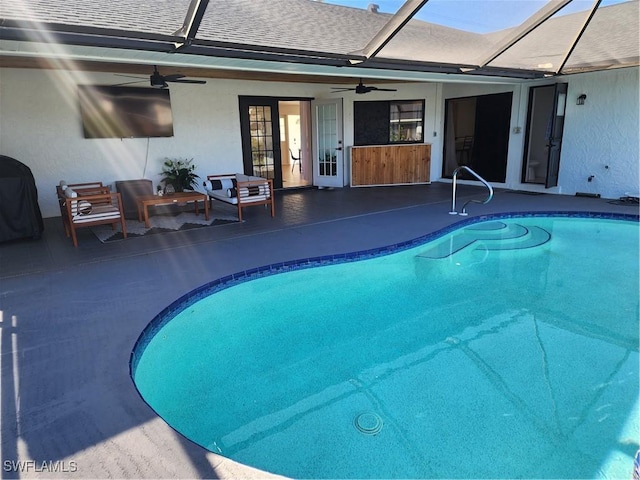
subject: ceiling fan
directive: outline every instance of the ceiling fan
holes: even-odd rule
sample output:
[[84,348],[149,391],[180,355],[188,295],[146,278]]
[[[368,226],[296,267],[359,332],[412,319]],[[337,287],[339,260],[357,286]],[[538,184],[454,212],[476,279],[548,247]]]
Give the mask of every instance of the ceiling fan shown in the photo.
[[[202,84],[206,84],[206,81],[203,80],[187,79],[185,75],[179,74],[161,75],[158,69],[154,64],[154,70],[150,77],[150,83],[151,87],[160,88],[167,88],[169,83],[179,83]],[[121,76],[126,76],[132,78],[140,78],[126,75],[115,74]],[[143,82],[141,80],[137,82],[128,82],[127,84]],[[118,84],[121,85],[126,85],[124,84]]]
[[367,86],[363,84],[362,79],[360,79],[359,83],[355,88],[351,88],[331,87],[333,89],[333,93],[348,91],[355,91],[356,94],[365,94],[374,91],[397,91],[397,89],[380,88],[373,86]]

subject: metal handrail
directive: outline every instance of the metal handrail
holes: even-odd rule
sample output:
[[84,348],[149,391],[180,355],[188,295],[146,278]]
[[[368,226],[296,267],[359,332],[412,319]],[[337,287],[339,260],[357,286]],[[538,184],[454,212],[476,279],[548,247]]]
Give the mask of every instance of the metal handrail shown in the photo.
[[[493,189],[490,184],[473,170],[467,166],[463,165],[455,169],[453,173],[452,202],[452,206],[449,214],[454,215],[467,216],[466,207],[471,202],[482,204],[487,204],[493,197]],[[460,214],[456,210],[456,197],[457,177],[458,173],[463,170],[466,170],[487,187],[489,191],[488,197],[483,201],[475,199],[470,200],[465,203]]]

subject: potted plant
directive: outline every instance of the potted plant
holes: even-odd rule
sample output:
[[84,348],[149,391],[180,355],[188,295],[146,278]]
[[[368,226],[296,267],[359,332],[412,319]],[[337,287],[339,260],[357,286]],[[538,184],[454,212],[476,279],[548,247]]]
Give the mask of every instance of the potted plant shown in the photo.
[[193,190],[197,185],[197,180],[199,177],[195,172],[195,165],[193,165],[193,159],[171,159],[167,158],[164,162],[161,174],[164,178],[160,179],[165,183],[165,190],[170,184],[175,192],[181,192],[185,190]]

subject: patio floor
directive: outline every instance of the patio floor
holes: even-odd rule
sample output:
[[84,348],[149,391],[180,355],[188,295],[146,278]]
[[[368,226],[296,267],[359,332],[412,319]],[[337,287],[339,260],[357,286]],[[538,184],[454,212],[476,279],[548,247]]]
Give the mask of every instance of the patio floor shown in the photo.
[[[99,242],[88,229],[81,230],[78,249],[66,238],[59,218],[46,219],[43,239],[0,244],[1,446],[4,478],[56,477],[67,478],[245,478],[258,476],[255,472],[200,448],[171,429],[141,400],[129,376],[128,363],[131,350],[141,331],[163,307],[195,288],[222,276],[247,269],[288,260],[369,249],[415,238],[462,220],[457,216],[449,215],[451,184],[435,183],[431,185],[323,190],[310,189],[278,193],[275,219],[260,207],[245,209],[245,223],[139,238],[104,244]],[[527,211],[584,211],[638,214],[638,206],[616,205],[603,199],[497,191],[490,205],[469,205],[470,216],[492,213]],[[484,198],[486,191],[476,186],[459,185],[458,205],[470,198]],[[9,471],[6,461],[19,461],[18,471]],[[47,466],[59,461],[56,472]]]

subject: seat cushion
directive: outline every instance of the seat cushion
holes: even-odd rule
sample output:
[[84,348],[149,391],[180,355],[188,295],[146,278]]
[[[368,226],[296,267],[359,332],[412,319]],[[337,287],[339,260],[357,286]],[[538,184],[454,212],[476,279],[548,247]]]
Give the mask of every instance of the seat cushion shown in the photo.
[[[91,213],[85,214],[79,212],[73,215],[73,221],[75,224],[99,221],[110,219],[116,220],[120,218],[120,212],[117,207],[110,205],[94,205],[92,208]],[[73,212],[73,205],[72,210]]]
[[227,189],[223,190],[211,190],[207,189],[206,192],[210,197],[223,201],[227,203],[234,204],[234,205],[238,203],[237,197],[229,197],[228,194]]
[[235,187],[236,183],[235,179],[231,178],[219,178],[221,179],[206,180],[203,185],[207,191],[223,190],[225,191],[228,189]]

